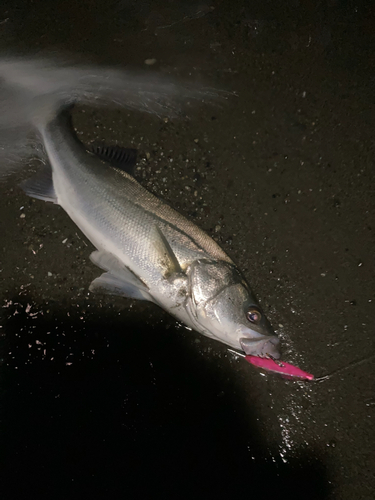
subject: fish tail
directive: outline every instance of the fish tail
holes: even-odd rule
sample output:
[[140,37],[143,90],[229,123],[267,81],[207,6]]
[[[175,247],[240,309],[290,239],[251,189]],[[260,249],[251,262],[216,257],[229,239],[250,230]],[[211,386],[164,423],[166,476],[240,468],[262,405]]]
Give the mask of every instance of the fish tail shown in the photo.
[[202,86],[181,84],[170,77],[161,76],[150,71],[138,72],[93,65],[82,64],[66,60],[57,60],[46,58],[0,58],[0,175],[14,169],[17,162],[22,166],[22,159],[31,156],[39,156],[44,153],[41,137],[46,126],[58,113],[63,108],[77,103],[98,106],[118,106],[160,115],[175,115],[179,113],[180,103],[193,100],[204,101],[217,97],[216,92],[202,88]]

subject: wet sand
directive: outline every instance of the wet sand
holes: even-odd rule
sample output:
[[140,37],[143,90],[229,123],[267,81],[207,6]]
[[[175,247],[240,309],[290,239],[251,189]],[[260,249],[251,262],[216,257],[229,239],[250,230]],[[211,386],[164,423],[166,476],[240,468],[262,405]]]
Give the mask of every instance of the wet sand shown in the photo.
[[210,3],[118,2],[101,3],[91,0],[84,3],[6,2],[0,8],[0,47],[3,52],[33,53],[46,49],[54,54],[78,54],[87,61],[139,68],[201,81],[232,93],[218,105],[187,105],[188,119],[166,119],[122,111],[75,109],[74,122],[83,142],[100,141],[139,148],[137,177],[142,184],[193,220],[218,241],[244,272],[283,342],[283,358],[314,374],[320,380],[310,383],[286,381],[274,375],[265,375],[228,352],[225,346],[186,330],[154,305],[88,294],[89,282],[101,272],[88,261],[92,248],[61,208],[27,198],[17,186],[18,176],[8,179],[0,188],[0,261],[1,341],[0,392],[2,498],[143,498],[154,494],[164,498],[222,498],[242,494],[267,499],[374,499],[374,303],[374,44],[375,10],[360,3],[325,1],[315,8],[312,2],[259,3],[219,1]]

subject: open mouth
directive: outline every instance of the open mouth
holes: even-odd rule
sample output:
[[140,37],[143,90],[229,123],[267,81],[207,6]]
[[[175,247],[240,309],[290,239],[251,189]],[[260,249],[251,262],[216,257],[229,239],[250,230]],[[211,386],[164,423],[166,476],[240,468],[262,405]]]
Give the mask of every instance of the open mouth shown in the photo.
[[264,337],[252,339],[244,337],[240,339],[240,343],[242,348],[246,355],[249,355],[263,357],[271,357],[276,359],[280,359],[280,353],[279,349],[280,345],[280,340],[275,336],[262,336]]

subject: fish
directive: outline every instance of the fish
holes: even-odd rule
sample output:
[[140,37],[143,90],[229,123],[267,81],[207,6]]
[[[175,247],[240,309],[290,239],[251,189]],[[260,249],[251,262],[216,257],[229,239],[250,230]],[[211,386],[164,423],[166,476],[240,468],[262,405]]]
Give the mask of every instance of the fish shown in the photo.
[[[197,90],[183,91],[168,80],[151,79],[148,75],[131,75],[101,68],[57,67],[50,63],[17,60],[0,62],[0,76],[14,93],[20,96],[9,115],[20,117],[13,126],[26,124],[33,129],[42,144],[44,166],[36,176],[23,182],[21,187],[28,196],[56,204],[62,208],[96,249],[90,256],[92,262],[103,271],[89,286],[90,293],[96,292],[154,303],[191,329],[205,336],[252,356],[280,358],[280,341],[255,297],[247,280],[233,261],[211,237],[195,224],[141,186],[129,172],[129,166],[134,165],[134,151],[112,147],[88,149],[79,139],[72,124],[72,108],[82,102],[96,104],[100,101],[122,102],[138,109],[145,109],[144,100],[147,95],[146,112],[155,107],[160,111],[159,97],[188,98],[201,96]],[[0,134],[7,122],[6,112],[0,119]],[[100,98],[93,99],[96,91]]]

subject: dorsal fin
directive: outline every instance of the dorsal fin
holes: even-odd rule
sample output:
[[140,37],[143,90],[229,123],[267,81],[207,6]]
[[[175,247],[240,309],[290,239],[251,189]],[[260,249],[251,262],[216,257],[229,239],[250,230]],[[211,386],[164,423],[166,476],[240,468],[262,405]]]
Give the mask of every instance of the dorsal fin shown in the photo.
[[127,148],[116,145],[112,145],[108,146],[99,144],[93,144],[88,150],[93,153],[101,159],[108,162],[113,166],[126,172],[132,175],[137,159],[137,150],[132,148]]

